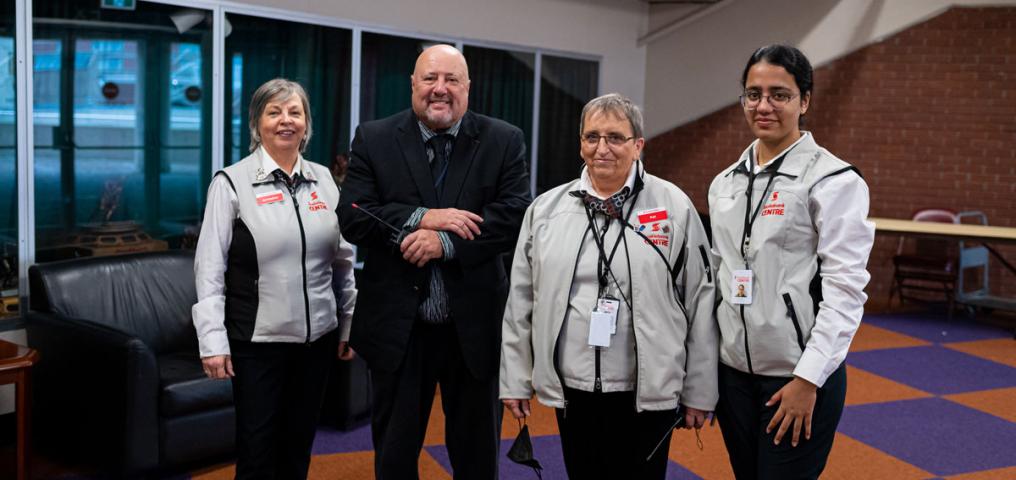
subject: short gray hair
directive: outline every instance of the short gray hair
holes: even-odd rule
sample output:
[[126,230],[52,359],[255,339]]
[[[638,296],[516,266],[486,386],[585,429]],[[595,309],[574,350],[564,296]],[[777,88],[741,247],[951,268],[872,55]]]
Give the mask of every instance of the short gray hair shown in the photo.
[[252,154],[261,144],[261,138],[258,130],[260,118],[270,101],[284,101],[295,95],[299,97],[303,106],[306,123],[306,130],[305,135],[300,144],[299,151],[304,152],[312,134],[312,119],[308,95],[304,89],[299,83],[283,78],[276,78],[266,82],[259,87],[252,96],[249,108],[249,119],[250,141],[249,150]]
[[584,133],[584,123],[587,116],[593,113],[602,112],[608,112],[627,119],[631,125],[633,134],[636,139],[643,138],[643,116],[640,108],[629,98],[617,93],[611,93],[592,99],[584,106],[581,115],[579,136]]

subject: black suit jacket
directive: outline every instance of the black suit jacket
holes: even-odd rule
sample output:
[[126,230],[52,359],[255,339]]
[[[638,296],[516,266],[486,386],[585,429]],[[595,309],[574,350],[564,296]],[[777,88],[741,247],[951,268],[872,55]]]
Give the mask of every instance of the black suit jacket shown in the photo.
[[358,279],[358,295],[349,342],[374,370],[395,371],[401,364],[419,308],[428,291],[428,269],[416,267],[403,259],[398,247],[391,243],[392,231],[364,213],[350,207],[354,203],[400,229],[418,207],[464,209],[482,216],[481,235],[470,242],[450,233],[456,257],[450,261],[436,260],[442,270],[450,300],[451,314],[467,366],[480,379],[497,373],[502,319],[508,284],[501,254],[513,250],[524,213],[531,199],[526,151],[521,130],[505,122],[470,112],[465,113],[453,147],[442,199],[437,196],[416,115],[410,109],[389,117],[359,125],[352,143],[348,173],[341,191],[339,215],[343,237],[367,251],[362,274]]

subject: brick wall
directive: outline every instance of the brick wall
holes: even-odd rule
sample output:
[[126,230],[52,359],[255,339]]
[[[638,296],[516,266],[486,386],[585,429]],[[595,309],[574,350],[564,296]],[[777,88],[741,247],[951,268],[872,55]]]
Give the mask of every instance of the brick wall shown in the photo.
[[[941,15],[815,70],[815,89],[806,122],[819,144],[861,169],[871,189],[871,216],[908,219],[916,209],[932,206],[984,211],[992,225],[1016,227],[1016,8],[954,8]],[[700,211],[706,211],[707,188],[714,175],[734,161],[752,139],[738,103],[648,140],[645,160],[649,171],[674,182],[690,195]],[[884,306],[892,277],[891,259],[899,238],[878,233],[869,266],[873,278],[868,288],[872,306]],[[1016,297],[1016,279],[996,265],[992,273],[993,291]],[[1012,263],[1016,263],[1016,246],[999,248]],[[732,83],[738,81],[741,71],[730,73]]]

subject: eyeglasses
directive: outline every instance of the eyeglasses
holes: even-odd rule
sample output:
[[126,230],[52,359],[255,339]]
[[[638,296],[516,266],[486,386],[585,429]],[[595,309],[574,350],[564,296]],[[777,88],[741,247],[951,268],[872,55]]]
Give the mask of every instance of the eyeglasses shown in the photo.
[[601,139],[605,139],[607,144],[610,146],[619,147],[623,145],[627,142],[634,139],[634,136],[629,137],[625,137],[621,135],[614,134],[604,135],[600,135],[593,133],[589,133],[581,136],[580,138],[585,145],[589,147],[597,147],[599,144]]
[[767,99],[770,106],[775,110],[780,110],[786,106],[790,101],[798,96],[798,94],[791,94],[787,92],[776,92],[769,95],[763,95],[757,91],[747,91],[738,97],[741,104],[744,108],[755,111],[763,99]]

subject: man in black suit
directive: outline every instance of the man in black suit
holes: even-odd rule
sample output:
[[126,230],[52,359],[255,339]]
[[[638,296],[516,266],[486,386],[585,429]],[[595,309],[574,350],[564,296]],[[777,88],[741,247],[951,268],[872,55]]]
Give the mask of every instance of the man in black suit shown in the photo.
[[501,254],[513,250],[521,221],[531,198],[522,131],[504,122],[468,111],[469,73],[463,54],[449,45],[436,45],[421,52],[412,77],[412,110],[360,125],[353,140],[348,172],[341,196],[339,213],[342,232],[347,240],[367,250],[349,344],[369,363],[374,391],[372,422],[376,477],[380,480],[417,478],[417,464],[437,383],[446,419],[445,436],[455,478],[496,479],[500,408],[497,399],[497,378],[502,317],[508,285]]

